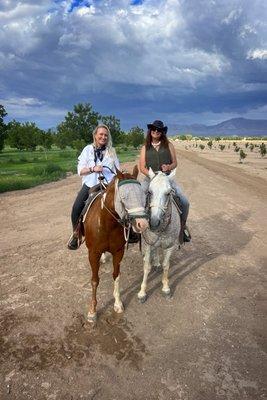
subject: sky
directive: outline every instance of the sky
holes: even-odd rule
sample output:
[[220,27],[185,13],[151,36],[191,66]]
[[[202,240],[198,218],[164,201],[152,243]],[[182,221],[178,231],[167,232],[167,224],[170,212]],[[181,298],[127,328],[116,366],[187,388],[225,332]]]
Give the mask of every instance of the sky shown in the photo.
[[57,126],[75,104],[89,102],[101,115],[114,115],[120,119],[122,128],[126,130],[137,125],[144,128],[156,119],[164,120],[165,125],[199,123],[211,125],[230,118],[241,117],[256,119],[267,119],[267,0],[120,0],[20,0],[0,0],[0,102],[8,113],[8,120],[31,121],[44,129]]

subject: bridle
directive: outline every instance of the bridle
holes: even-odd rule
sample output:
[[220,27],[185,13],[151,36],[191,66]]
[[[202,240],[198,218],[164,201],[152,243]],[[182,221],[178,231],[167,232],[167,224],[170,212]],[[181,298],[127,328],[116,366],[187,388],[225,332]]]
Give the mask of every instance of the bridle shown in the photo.
[[[123,227],[124,231],[124,237],[127,244],[129,240],[130,230],[133,224],[133,221],[137,218],[147,218],[146,210],[142,208],[137,208],[127,209],[120,195],[119,189],[122,185],[132,183],[130,184],[135,184],[142,185],[137,180],[133,179],[125,178],[127,179],[120,180],[116,177],[115,184],[115,188],[114,203],[116,194],[118,195],[120,204],[123,210],[123,218],[118,217],[116,210],[115,212],[105,204],[106,186],[101,184],[101,205],[114,219],[118,223]],[[116,174],[108,167],[104,167],[109,169],[115,176]],[[98,177],[102,180],[104,178]]]

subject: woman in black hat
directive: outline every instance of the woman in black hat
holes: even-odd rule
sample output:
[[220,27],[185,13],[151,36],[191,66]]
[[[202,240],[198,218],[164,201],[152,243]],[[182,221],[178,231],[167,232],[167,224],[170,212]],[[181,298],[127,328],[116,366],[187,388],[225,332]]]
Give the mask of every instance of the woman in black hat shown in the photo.
[[[177,167],[177,162],[176,153],[173,144],[168,140],[166,135],[168,130],[167,126],[164,126],[163,122],[159,120],[155,120],[152,124],[147,124],[148,130],[144,146],[142,146],[139,163],[139,169],[146,177],[142,183],[145,193],[148,189],[149,183],[148,171],[151,167],[154,172],[161,171],[167,174]],[[189,203],[187,198],[182,192],[181,188],[172,180],[172,186],[180,200],[181,208],[182,208],[181,223],[182,227],[181,232],[180,242],[189,242],[191,238],[190,234],[186,226],[186,222],[189,210]]]

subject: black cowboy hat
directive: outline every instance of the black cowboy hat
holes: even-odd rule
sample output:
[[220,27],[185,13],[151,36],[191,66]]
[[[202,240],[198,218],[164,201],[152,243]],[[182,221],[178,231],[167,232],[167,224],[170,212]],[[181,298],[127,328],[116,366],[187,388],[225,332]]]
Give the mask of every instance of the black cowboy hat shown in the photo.
[[163,122],[159,120],[155,120],[152,124],[148,124],[147,126],[149,130],[150,129],[156,128],[166,134],[168,129],[168,127],[166,126],[164,126]]

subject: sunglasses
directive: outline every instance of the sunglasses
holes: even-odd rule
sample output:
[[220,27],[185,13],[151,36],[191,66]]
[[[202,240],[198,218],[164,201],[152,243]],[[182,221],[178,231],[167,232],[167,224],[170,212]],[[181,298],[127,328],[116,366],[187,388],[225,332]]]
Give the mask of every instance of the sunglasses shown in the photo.
[[152,126],[151,131],[152,131],[160,133],[163,133],[163,130],[159,128],[153,127]]

